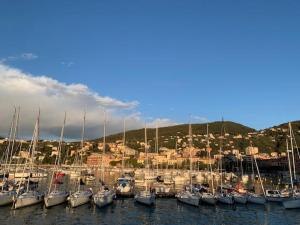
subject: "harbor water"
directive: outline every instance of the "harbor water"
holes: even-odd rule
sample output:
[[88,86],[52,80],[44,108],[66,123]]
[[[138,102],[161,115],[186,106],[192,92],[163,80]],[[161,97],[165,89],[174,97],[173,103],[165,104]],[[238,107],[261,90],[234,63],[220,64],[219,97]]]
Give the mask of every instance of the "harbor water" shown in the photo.
[[[133,198],[127,198],[123,199],[116,199],[112,205],[100,209],[91,203],[75,208],[71,208],[66,204],[56,206],[48,209],[42,204],[27,207],[12,211],[11,206],[0,207],[0,225],[17,225],[21,224],[40,225],[57,224],[62,225],[77,224],[75,225],[86,224],[121,224],[127,225],[144,224],[148,225],[153,224],[181,224],[185,225],[198,224],[217,224],[223,225],[240,224],[244,225],[249,224],[267,225],[278,224],[285,224],[289,225],[300,224],[300,210],[285,210],[281,203],[268,203],[265,205],[255,205],[251,204],[241,205],[237,204],[232,206],[219,204],[215,206],[203,205],[196,207],[191,206],[180,203],[175,198],[157,199],[154,206],[149,207],[136,203]],[[76,185],[76,179],[72,180],[67,175],[61,188],[73,192],[77,190]],[[115,183],[116,179],[121,174],[116,174],[106,171],[104,181],[111,186]],[[82,186],[83,189],[92,188],[95,193],[99,187],[99,174],[95,172],[95,181],[90,184],[86,183],[86,185]],[[50,177],[49,175],[48,178],[39,180],[39,187],[41,191],[47,191]],[[182,189],[182,186],[175,189]]]
[[225,205],[209,206],[200,205],[199,207],[194,207],[177,202],[176,199],[157,199],[154,207],[148,207],[135,203],[133,199],[124,199],[122,200],[116,200],[113,205],[100,209],[91,204],[84,205],[74,209],[69,208],[66,204],[47,209],[41,204],[17,210],[11,210],[11,206],[3,207],[0,210],[0,224],[19,225],[19,224],[42,225],[52,225],[57,224],[61,225],[80,224],[122,224],[126,225],[145,224],[182,224],[186,225],[195,224],[244,224],[242,225],[251,224],[267,225],[270,224],[300,224],[300,210],[286,210],[279,204],[267,204],[266,206],[252,205],[241,205],[229,206]]

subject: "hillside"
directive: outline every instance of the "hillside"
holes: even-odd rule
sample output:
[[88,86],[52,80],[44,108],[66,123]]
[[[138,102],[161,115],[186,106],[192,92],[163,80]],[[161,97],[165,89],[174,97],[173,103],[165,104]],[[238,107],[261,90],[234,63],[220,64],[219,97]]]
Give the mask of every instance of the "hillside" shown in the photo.
[[[187,143],[188,128],[188,124],[179,125],[159,128],[159,147],[175,148],[177,143],[177,148],[180,149],[184,147]],[[220,133],[222,124],[226,133],[231,136],[238,135],[238,134],[245,135],[252,132],[255,132],[255,129],[234,122],[228,121],[219,121],[215,122],[209,123],[209,133],[210,133],[217,137]],[[143,150],[143,146],[138,143],[140,142],[144,142],[144,129],[137,129],[139,130],[126,131],[126,144],[130,147],[139,150]],[[192,128],[194,137],[195,137],[193,141],[195,147],[204,148],[206,144],[205,141],[205,137],[207,130],[207,124],[192,124]],[[150,146],[150,151],[154,151],[155,129],[153,128],[147,128],[147,135]],[[105,137],[107,142],[115,142],[123,139],[123,133],[119,133]],[[217,150],[219,140],[211,141],[212,142],[217,142],[211,146],[215,150]],[[103,139],[101,138],[95,141],[102,141]],[[182,141],[178,142],[179,139],[182,139]]]
[[[288,124],[286,123],[258,131],[252,128],[236,123],[229,121],[224,121],[223,124],[226,135],[223,145],[225,150],[237,149],[241,151],[245,151],[245,148],[251,145],[259,147],[260,152],[270,153],[273,152],[282,152],[286,150],[286,140],[288,133]],[[188,124],[179,125],[159,128],[159,146],[162,147],[182,149],[187,145],[188,141],[187,137],[188,133]],[[126,145],[137,150],[143,151],[143,146],[139,143],[144,141],[144,129],[139,129],[126,132]],[[192,124],[193,136],[194,134],[193,143],[196,148],[205,148],[206,144],[206,134],[207,124]],[[213,149],[213,153],[217,153],[220,145],[220,133],[222,125],[221,121],[209,123],[209,133],[213,135],[210,139],[210,145]],[[155,129],[151,128],[147,129],[148,140],[150,145],[150,151],[154,151]],[[293,121],[292,125],[296,140],[300,144],[300,121]],[[115,142],[122,139],[123,133],[107,136],[107,142]],[[97,140],[102,142],[102,138]]]

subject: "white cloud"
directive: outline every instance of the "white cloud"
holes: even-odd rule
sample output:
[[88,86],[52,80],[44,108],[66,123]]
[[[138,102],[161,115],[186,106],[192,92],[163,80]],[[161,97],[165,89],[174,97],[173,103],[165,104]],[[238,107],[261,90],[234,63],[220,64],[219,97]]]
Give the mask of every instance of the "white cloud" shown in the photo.
[[210,121],[206,118],[201,116],[194,115],[191,115],[191,122],[194,123],[206,123]]
[[32,53],[23,53],[19,56],[23,59],[26,60],[31,60],[39,58],[38,57],[38,56]]
[[36,54],[32,53],[22,53],[22,54],[11,56],[10,56],[0,59],[0,63],[3,63],[11,61],[24,60],[33,60],[38,58],[38,56]]
[[178,123],[175,123],[177,122],[170,120],[172,119],[164,118],[157,118],[159,119],[154,119],[154,120],[148,123],[147,122],[147,126],[153,128],[157,126],[160,127],[164,127],[178,125]]
[[103,96],[89,89],[86,85],[80,84],[69,84],[63,83],[46,76],[34,76],[17,69],[0,63],[0,104],[0,135],[7,135],[13,111],[13,106],[21,106],[20,137],[29,137],[32,132],[35,119],[39,106],[41,110],[41,135],[45,137],[55,137],[59,135],[59,131],[63,118],[64,111],[67,111],[67,117],[66,136],[69,138],[79,138],[82,124],[83,112],[85,108],[87,112],[86,123],[86,136],[89,138],[94,138],[102,135],[103,125],[103,109],[107,109],[108,119],[108,133],[114,133],[122,130],[123,118],[127,117],[127,123],[128,129],[132,129],[142,127],[143,123],[140,114],[135,111],[138,105],[137,101],[124,102],[124,101],[107,96]]
[[65,67],[70,67],[74,65],[75,63],[71,61],[67,62],[62,61],[61,64],[62,65],[67,66]]

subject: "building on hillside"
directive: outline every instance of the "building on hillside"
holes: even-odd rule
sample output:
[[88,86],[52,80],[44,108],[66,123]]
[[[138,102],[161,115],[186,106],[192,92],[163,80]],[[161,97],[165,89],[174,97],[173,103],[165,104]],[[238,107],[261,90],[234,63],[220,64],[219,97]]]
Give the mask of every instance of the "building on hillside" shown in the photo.
[[246,151],[246,155],[255,155],[259,153],[259,151],[258,147],[254,147],[250,146],[245,148],[247,149],[244,151]]

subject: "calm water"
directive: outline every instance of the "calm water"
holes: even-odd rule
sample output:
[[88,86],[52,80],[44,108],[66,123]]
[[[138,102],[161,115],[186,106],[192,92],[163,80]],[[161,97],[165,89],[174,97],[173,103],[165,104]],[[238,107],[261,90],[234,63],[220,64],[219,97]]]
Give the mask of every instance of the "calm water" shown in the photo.
[[300,210],[285,210],[278,204],[269,204],[265,206],[250,205],[246,206],[237,206],[233,207],[224,205],[219,205],[215,207],[211,206],[207,206],[193,207],[179,203],[174,199],[157,199],[155,206],[151,208],[135,203],[133,199],[126,199],[122,200],[116,200],[114,204],[105,208],[99,209],[90,204],[84,205],[74,209],[69,209],[67,205],[56,206],[50,209],[45,209],[42,204],[17,210],[12,210],[8,207],[0,208],[0,224],[7,224],[11,225],[20,224],[36,224],[40,225],[57,224],[61,225],[70,224],[126,224],[130,225],[141,224],[229,224],[294,224],[300,224]]

